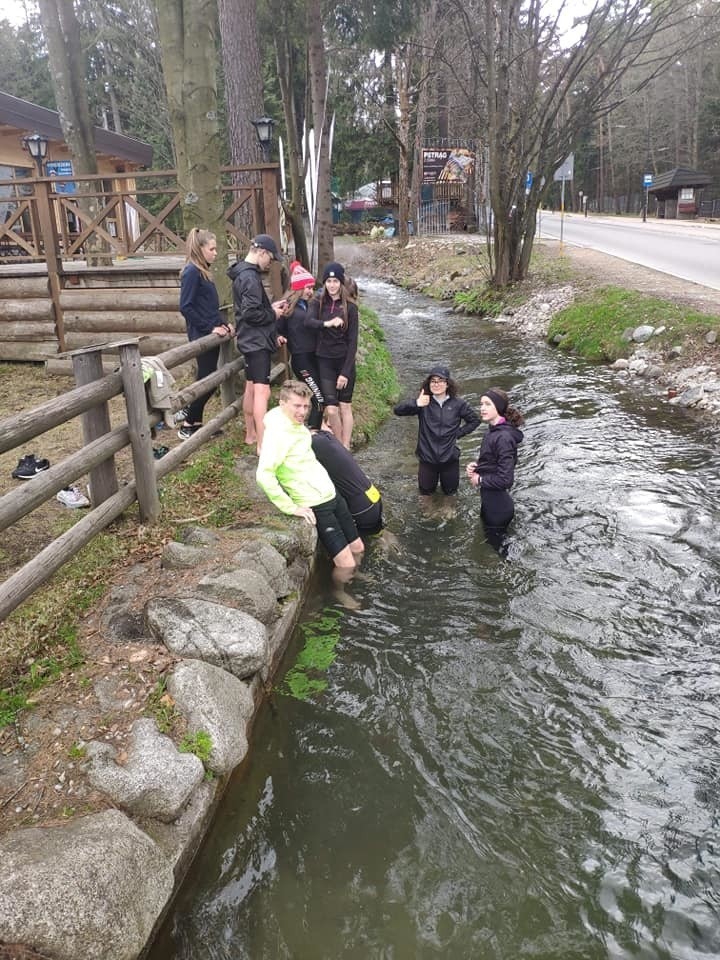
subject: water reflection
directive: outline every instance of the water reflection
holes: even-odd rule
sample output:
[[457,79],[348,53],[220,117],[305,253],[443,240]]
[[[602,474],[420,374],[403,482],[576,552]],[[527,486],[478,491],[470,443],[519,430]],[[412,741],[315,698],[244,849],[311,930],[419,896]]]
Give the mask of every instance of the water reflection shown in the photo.
[[[509,390],[528,420],[513,492],[517,512],[507,540],[513,562],[504,564],[483,536],[479,499],[461,487],[453,514],[438,518],[417,509],[413,437],[394,419],[360,459],[381,490],[399,552],[371,549],[351,590],[360,608],[340,611],[339,641],[323,694],[302,703],[280,692],[257,724],[249,773],[232,791],[152,958],[394,958],[597,960],[604,957],[686,960],[720,956],[719,743],[720,638],[717,626],[718,587],[716,441],[712,432],[690,428],[679,411],[617,393],[609,373],[514,339],[509,331],[450,316],[428,302],[383,285],[365,284],[367,298],[381,310],[404,385],[410,385],[442,351],[471,404],[488,381]],[[319,581],[306,621],[337,606]],[[475,457],[478,434],[463,439],[463,463]]]

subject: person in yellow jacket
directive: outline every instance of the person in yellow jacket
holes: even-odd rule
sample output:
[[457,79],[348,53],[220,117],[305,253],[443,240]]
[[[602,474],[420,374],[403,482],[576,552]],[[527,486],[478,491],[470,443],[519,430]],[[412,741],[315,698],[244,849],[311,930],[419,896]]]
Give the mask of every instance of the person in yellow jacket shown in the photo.
[[289,379],[281,387],[278,406],[265,415],[263,440],[256,475],[257,483],[274,505],[285,514],[302,517],[309,523],[317,526],[318,536],[337,568],[354,569],[364,547],[346,502],[337,492],[329,475],[313,453],[310,432],[304,423],[310,408],[310,390],[304,383]]

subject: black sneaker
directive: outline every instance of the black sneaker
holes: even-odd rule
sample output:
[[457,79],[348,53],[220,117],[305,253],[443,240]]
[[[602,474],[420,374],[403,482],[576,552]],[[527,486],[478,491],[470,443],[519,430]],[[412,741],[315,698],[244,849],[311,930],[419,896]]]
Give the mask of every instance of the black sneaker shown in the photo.
[[185,440],[190,438],[195,433],[202,428],[202,424],[192,425],[187,424],[183,424],[179,431],[178,429],[177,435],[181,440]]
[[29,454],[20,459],[17,466],[11,474],[14,479],[29,480],[50,467],[50,462],[46,459],[37,460],[34,454]]

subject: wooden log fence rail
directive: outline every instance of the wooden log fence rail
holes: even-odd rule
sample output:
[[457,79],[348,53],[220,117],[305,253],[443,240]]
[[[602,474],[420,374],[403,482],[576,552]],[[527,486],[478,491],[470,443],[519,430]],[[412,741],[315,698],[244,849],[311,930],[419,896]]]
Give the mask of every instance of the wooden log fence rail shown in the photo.
[[[138,337],[117,343],[97,345],[71,353],[77,386],[55,399],[0,421],[0,453],[12,450],[78,416],[82,417],[84,446],[26,484],[0,497],[0,533],[82,476],[89,473],[92,508],[81,519],[0,585],[0,622],[4,619],[97,535],[137,500],[142,523],[156,523],[161,511],[157,485],[160,479],[175,469],[241,412],[241,400],[235,398],[234,382],[244,367],[242,356],[233,358],[231,341],[221,342],[221,363],[216,371],[180,392],[174,407],[177,411],[204,394],[220,388],[222,403],[221,412],[159,461],[153,458],[151,429],[163,416],[147,407]],[[169,371],[218,345],[218,338],[211,334],[158,355]],[[114,455],[130,444],[135,478],[125,486],[118,487]],[[107,401],[123,394],[128,421],[111,430]],[[119,370],[109,374],[103,373],[102,352],[119,350]],[[270,374],[273,382],[287,373],[285,362],[275,364]]]

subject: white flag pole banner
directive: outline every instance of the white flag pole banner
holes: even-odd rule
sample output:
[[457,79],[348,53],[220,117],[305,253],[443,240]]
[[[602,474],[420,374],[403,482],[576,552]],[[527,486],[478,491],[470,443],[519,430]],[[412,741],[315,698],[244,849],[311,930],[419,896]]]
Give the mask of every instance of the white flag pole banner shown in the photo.
[[306,130],[304,141],[306,145],[304,161],[306,171],[305,180],[305,191],[310,230],[310,271],[315,272],[315,222],[316,188],[315,144],[314,129]]
[[281,195],[282,199],[286,199],[287,189],[286,173],[285,169],[284,154],[284,145],[282,137],[278,137],[280,173],[281,177]]

